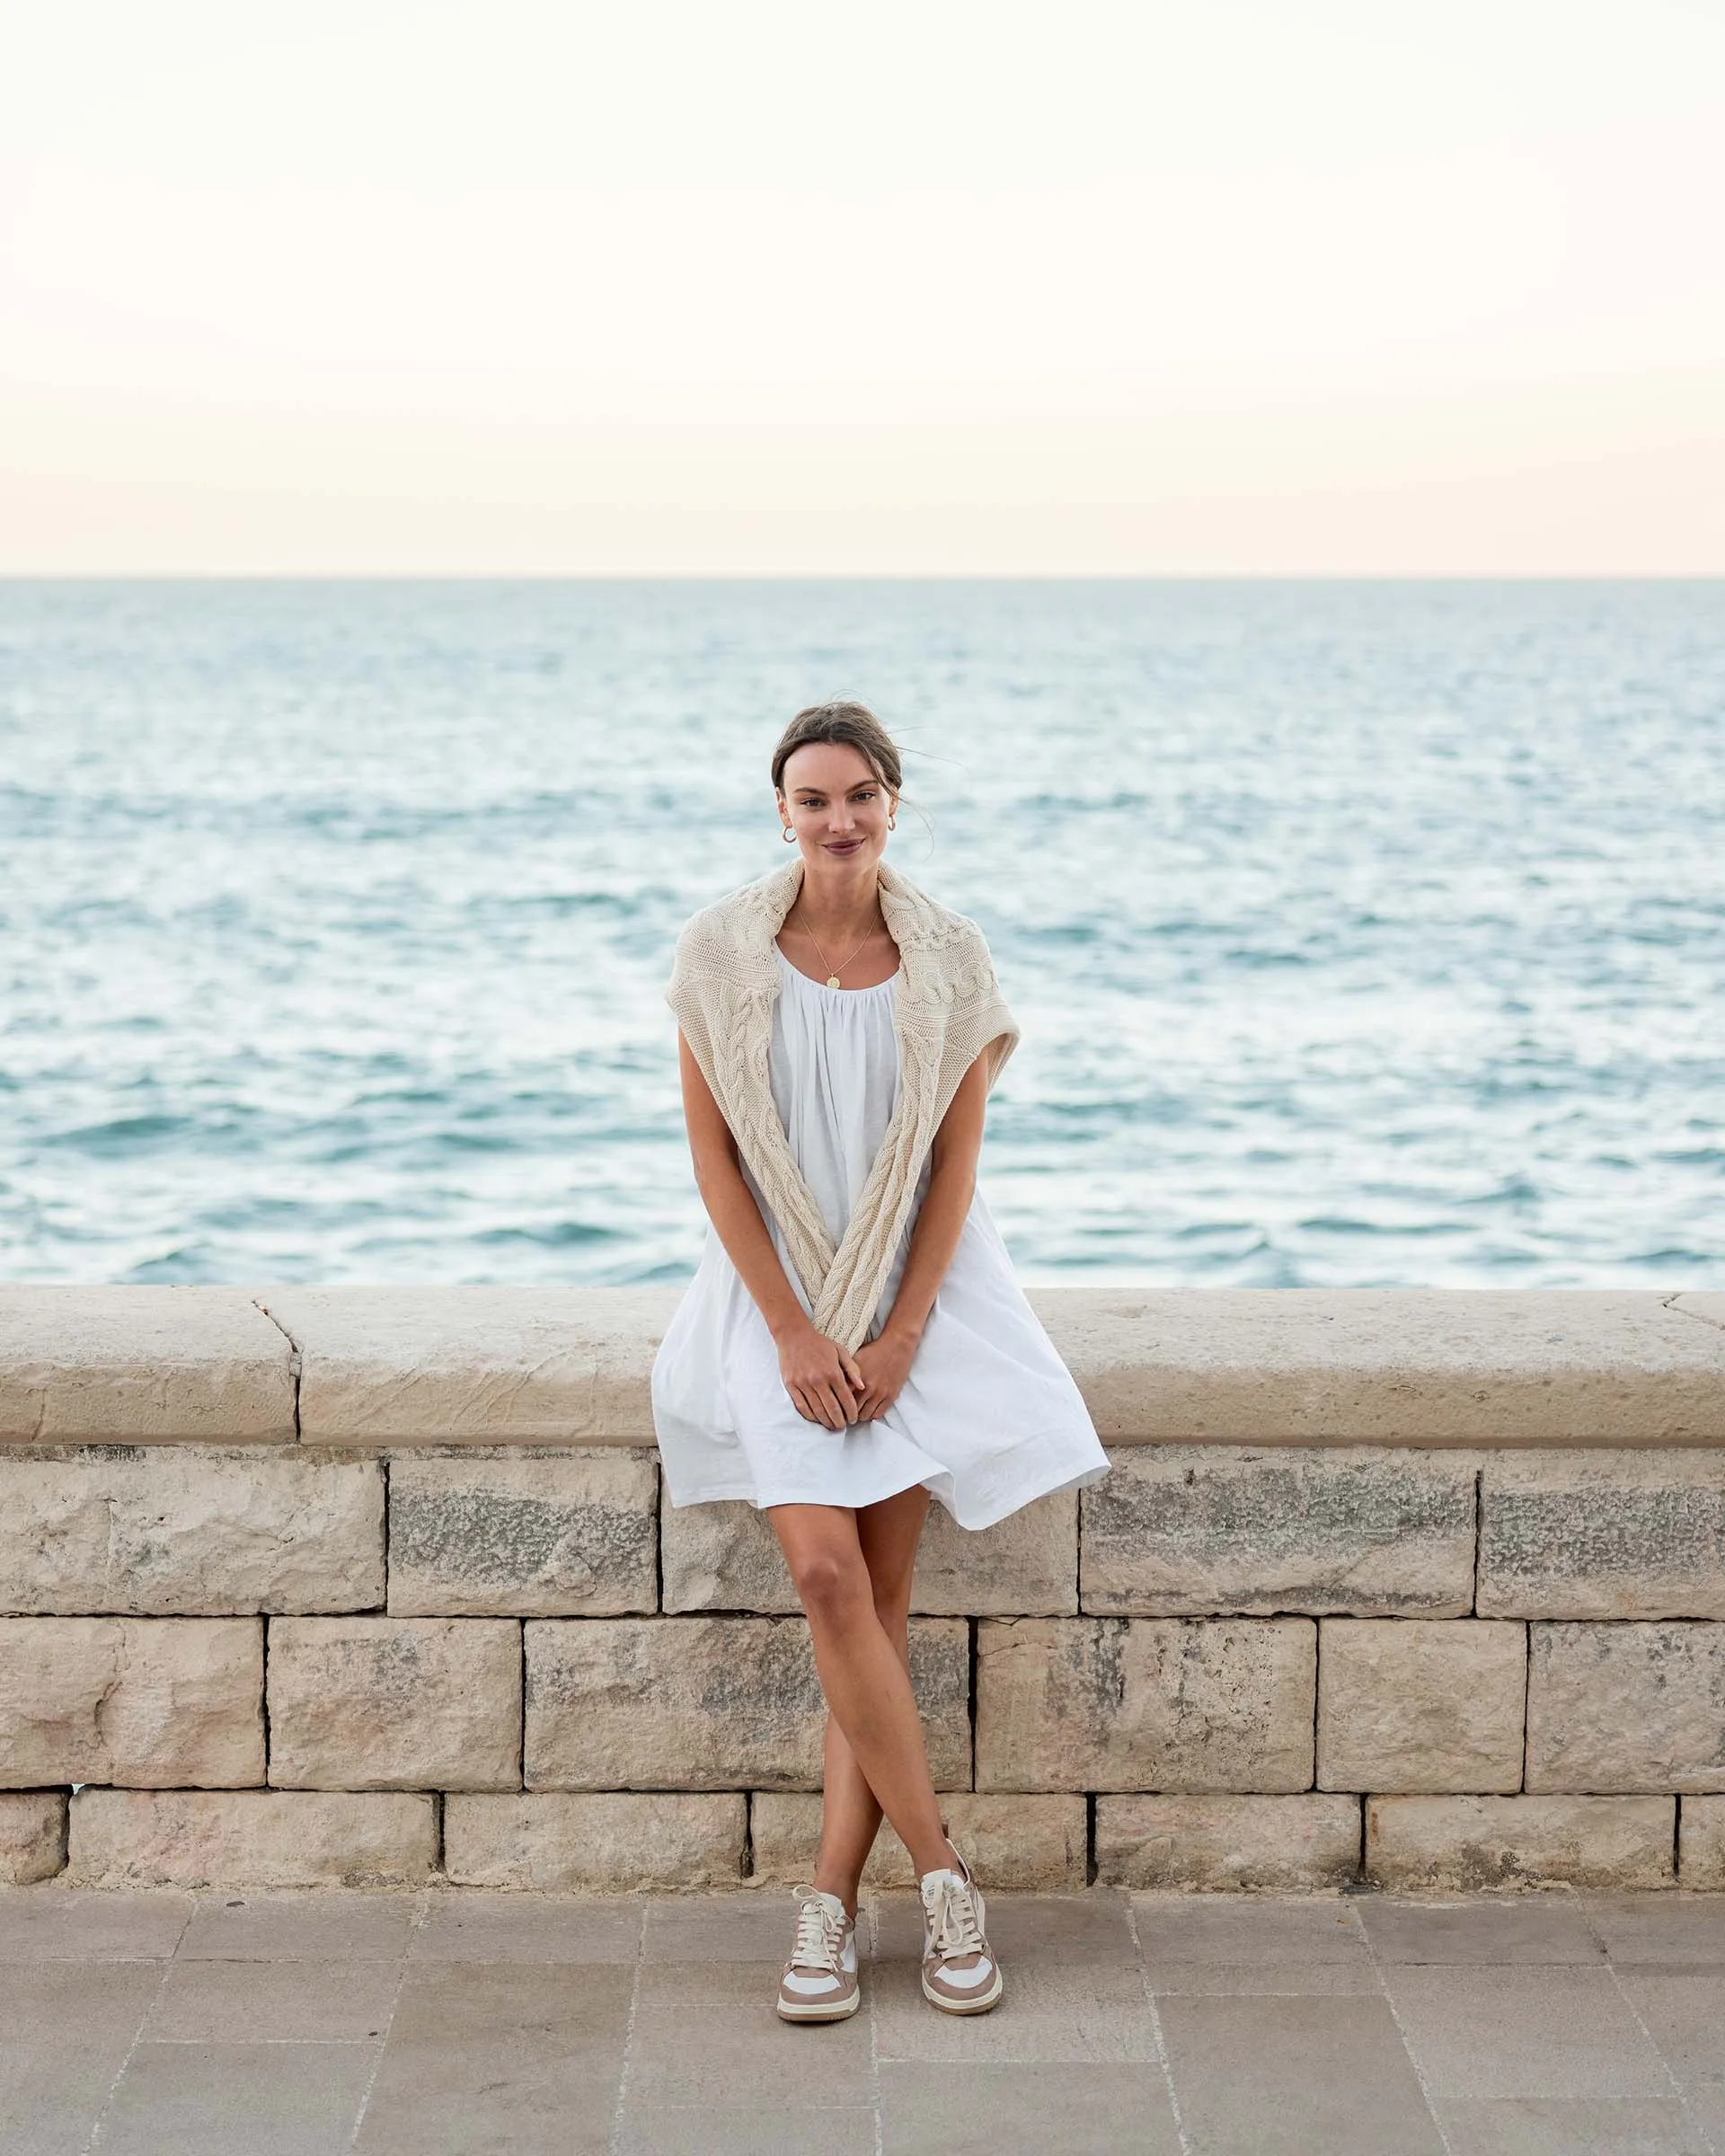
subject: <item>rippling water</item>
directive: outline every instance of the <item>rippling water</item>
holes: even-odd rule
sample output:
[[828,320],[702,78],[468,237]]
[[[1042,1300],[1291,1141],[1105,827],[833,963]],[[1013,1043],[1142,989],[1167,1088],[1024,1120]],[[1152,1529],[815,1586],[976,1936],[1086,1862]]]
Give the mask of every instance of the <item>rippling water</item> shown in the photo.
[[1027,1282],[1110,1276],[1171,1285],[1716,1285],[1725,1278],[1725,588],[1719,585],[0,584],[0,1268],[11,1278],[160,1281],[416,1280],[677,1284],[693,1271],[703,1224],[680,1126],[672,1019],[661,999],[674,934],[690,910],[782,861],[767,760],[783,719],[818,695],[866,695],[910,752],[893,860],[983,924],[1025,1038],[991,1100],[983,1187]]

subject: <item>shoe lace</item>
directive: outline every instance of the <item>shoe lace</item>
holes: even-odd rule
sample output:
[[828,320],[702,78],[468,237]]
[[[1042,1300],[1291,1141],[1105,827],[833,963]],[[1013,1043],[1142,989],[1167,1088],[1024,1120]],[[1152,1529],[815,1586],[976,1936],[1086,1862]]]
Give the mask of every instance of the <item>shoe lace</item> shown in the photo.
[[795,1941],[790,1966],[793,1967],[839,1974],[845,1927],[814,1887],[800,1886],[793,1890],[800,1904]]
[[943,1960],[986,1953],[986,1943],[971,1889],[964,1880],[950,1875],[938,1880],[928,1910],[930,1923],[930,1947],[936,1957]]

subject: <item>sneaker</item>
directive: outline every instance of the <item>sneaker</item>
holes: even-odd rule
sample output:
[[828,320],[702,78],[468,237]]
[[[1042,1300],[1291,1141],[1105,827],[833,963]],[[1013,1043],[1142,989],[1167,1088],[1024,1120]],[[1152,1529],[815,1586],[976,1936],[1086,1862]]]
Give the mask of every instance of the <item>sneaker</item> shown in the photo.
[[838,1897],[807,1886],[793,1889],[800,1906],[792,1954],[783,1971],[777,2001],[777,2013],[788,2021],[816,2022],[836,2020],[854,2013],[861,2003],[854,1922]]
[[985,1936],[985,1900],[961,1855],[958,1869],[940,1869],[923,1876],[918,1885],[925,1915],[922,1986],[926,1998],[943,2011],[962,2015],[988,2011],[1002,1997],[1003,1978]]

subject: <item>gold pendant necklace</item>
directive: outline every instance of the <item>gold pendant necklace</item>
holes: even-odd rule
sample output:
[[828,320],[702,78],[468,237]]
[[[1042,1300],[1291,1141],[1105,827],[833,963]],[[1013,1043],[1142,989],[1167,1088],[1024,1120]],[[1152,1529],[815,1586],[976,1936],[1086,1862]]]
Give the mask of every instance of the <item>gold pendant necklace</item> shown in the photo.
[[[843,964],[848,964],[866,943],[872,932],[872,927],[839,968],[830,971],[824,985],[832,989],[838,989],[841,985],[838,975]],[[824,964],[830,964],[805,917],[804,927]]]

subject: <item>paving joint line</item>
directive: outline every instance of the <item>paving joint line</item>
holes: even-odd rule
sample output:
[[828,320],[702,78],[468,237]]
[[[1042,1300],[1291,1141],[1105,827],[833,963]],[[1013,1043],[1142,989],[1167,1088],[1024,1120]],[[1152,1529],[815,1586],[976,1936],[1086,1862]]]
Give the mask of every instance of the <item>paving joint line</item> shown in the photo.
[[[247,2048],[337,2047],[359,2048],[379,2042],[379,2038],[328,2037],[294,2038],[252,2037],[245,2037],[196,2036],[192,2037],[154,2037],[149,2040],[153,2046],[164,2047],[220,2045]],[[256,1966],[270,1965],[254,1963],[247,1966]]]
[[378,2039],[372,2070],[361,2096],[349,2143],[349,2151],[357,2148],[369,2109],[411,1964],[412,1938],[424,1928],[429,1915],[429,1896],[422,1888],[415,1896],[414,1918],[398,1966],[395,1984]]
[[1590,1909],[1581,1909],[1582,1921],[1602,1952],[1615,1990],[1657,2059],[1684,2114],[1712,2156],[1718,2156],[1718,2144],[1703,2117],[1691,2107],[1686,2091],[1677,2081],[1673,2069],[1625,1987],[1608,1943],[1596,1928]]
[[636,2023],[644,1969],[646,1922],[651,1904],[643,1901],[638,1913],[637,1947],[629,2007],[626,2019],[610,2147],[612,2156],[620,2156],[630,2081]]
[[180,1942],[190,1920],[190,1912],[172,1952],[163,1959],[158,1983],[140,2017],[131,2042],[110,2087],[102,2106],[83,2145],[83,2156],[90,2156],[96,2146],[123,2080],[128,2072],[143,2038],[143,2032],[159,2002],[172,1968]]
[[1439,2115],[1425,2073],[1409,2037],[1387,1981],[1369,1928],[1363,1917],[1357,1915],[1369,1962],[1397,2035],[1441,2145],[1446,2156],[1455,2156],[1452,2143]]
[[876,1994],[880,1957],[879,1895],[871,1893],[867,1901],[870,1946],[868,1997],[870,2076],[874,2156],[884,2156],[884,2121],[880,2074]]
[[1124,1894],[1127,1925],[1133,1947],[1157,2060],[1163,2081],[1181,2156],[1197,2156],[1187,2131],[1172,2073],[1157,2001],[1150,1984],[1143,1945],[1138,1930],[1135,1902],[1129,1890]]

